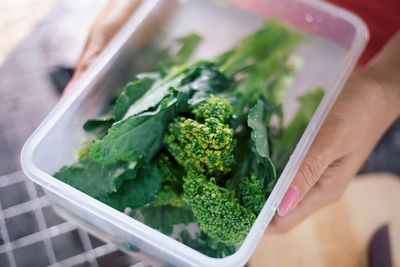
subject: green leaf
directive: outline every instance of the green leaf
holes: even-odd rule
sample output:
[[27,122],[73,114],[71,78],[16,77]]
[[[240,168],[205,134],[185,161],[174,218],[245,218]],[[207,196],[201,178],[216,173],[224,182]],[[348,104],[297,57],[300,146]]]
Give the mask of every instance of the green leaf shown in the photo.
[[267,87],[268,87],[264,95],[266,99],[270,102],[276,104],[274,105],[279,105],[283,103],[286,97],[288,90],[294,81],[294,75],[301,69],[303,64],[301,59],[295,56],[291,56],[281,62],[284,62],[283,66],[279,67],[274,76],[269,79]]
[[267,119],[266,105],[263,100],[258,100],[257,104],[249,110],[248,119],[248,126],[253,129],[251,133],[252,149],[253,153],[255,153],[255,160],[253,160],[253,170],[257,178],[264,181],[264,186],[267,193],[271,192],[276,181],[276,173],[274,165],[271,160],[270,155],[269,141],[268,128],[269,121]]
[[195,33],[192,33],[172,41],[170,45],[165,48],[163,48],[157,53],[159,54],[158,59],[159,63],[158,64],[158,68],[162,77],[165,77],[170,71],[171,67],[177,67],[177,66],[181,67],[187,65],[189,61],[193,54],[196,50],[203,39],[201,36]]
[[270,153],[268,138],[267,128],[269,123],[265,120],[264,107],[264,103],[260,99],[254,107],[250,109],[248,116],[248,125],[252,130],[251,134],[251,138],[255,146],[257,153],[262,157],[269,157]]
[[146,91],[150,89],[156,80],[160,76],[154,73],[149,73],[151,74],[146,74],[138,75],[136,80],[127,84],[123,90],[121,94],[116,101],[114,108],[115,114],[115,120],[117,121],[121,120],[131,105],[141,97]]
[[213,239],[208,236],[203,232],[198,233],[194,235],[194,238],[187,230],[183,230],[178,238],[179,241],[188,246],[210,257],[219,258],[223,258],[227,256],[231,255],[236,252],[236,247],[233,245],[229,245],[219,241]]
[[104,131],[110,127],[114,122],[114,116],[113,116],[109,114],[107,115],[106,115],[87,120],[83,126],[84,130],[91,132],[92,131],[97,131],[101,132]]
[[163,146],[164,135],[167,125],[167,123],[173,119],[177,112],[175,105],[173,104],[154,114],[145,114],[134,116],[114,124],[109,130],[106,136],[93,144],[89,152],[89,156],[95,160],[103,164],[110,164],[122,160],[130,162],[134,162],[143,159],[151,159],[159,150]]
[[70,166],[63,167],[53,175],[60,180],[93,197],[100,197],[117,191],[119,186],[117,181],[120,175],[121,175],[125,172],[127,167],[126,164],[119,164],[103,165],[86,158],[81,160]]
[[169,75],[168,75],[163,79],[156,81],[150,89],[134,103],[130,106],[123,119],[136,115],[151,109],[156,109],[159,104],[163,99],[171,94],[171,88],[179,92],[190,94],[202,91],[211,93],[218,92],[228,89],[232,82],[232,80],[228,78],[219,71],[215,64],[205,61],[198,62],[188,67],[180,68],[177,70],[172,68]]
[[242,110],[246,110],[256,104],[258,98],[266,94],[271,89],[274,91],[272,95],[277,95],[277,90],[286,91],[280,89],[285,89],[281,81],[283,76],[292,76],[293,72],[287,73],[286,68],[288,59],[301,39],[301,34],[291,30],[282,23],[274,20],[268,20],[265,25],[252,35],[246,37],[237,45],[231,50],[223,54],[216,59],[217,65],[220,66],[220,71],[225,74],[234,78],[236,82],[234,91],[238,99],[238,103],[235,104],[235,108],[239,121],[247,119],[246,114],[242,114]]
[[153,228],[158,230],[167,235],[171,235],[173,231],[173,226],[179,224],[188,224],[196,221],[195,220],[193,214],[189,209],[185,208],[178,208],[168,205],[155,207],[153,206],[145,207],[135,211],[132,217],[140,221]]
[[122,211],[128,207],[134,209],[142,206],[154,200],[158,193],[160,189],[161,180],[157,169],[152,163],[144,168],[139,169],[137,173],[133,179],[129,179],[124,181],[117,192],[104,196],[98,197],[99,200],[116,209]]
[[231,88],[233,80],[221,72],[220,72],[218,68],[214,63],[206,61],[200,61],[195,64],[187,69],[184,73],[186,74],[181,81],[181,85],[188,89],[199,92],[218,93],[222,92]]
[[[264,63],[269,60],[269,58],[278,56],[280,59],[279,53],[284,58],[291,53],[293,49],[298,43],[301,38],[300,34],[291,30],[282,23],[276,20],[268,20],[265,25],[253,34],[242,39],[240,43],[231,50],[223,54],[215,60],[220,66],[222,72],[232,75],[244,72],[251,74],[254,69],[270,68],[270,63]],[[260,68],[260,65],[266,65],[263,68]],[[268,76],[264,74],[264,80]]]
[[192,33],[177,40],[178,45],[180,46],[176,53],[172,58],[171,63],[177,65],[183,64],[188,61],[203,39],[200,35],[193,33]]
[[324,91],[320,88],[315,88],[298,98],[300,105],[295,115],[288,125],[283,130],[280,136],[273,139],[273,157],[276,167],[279,171],[283,171],[283,169],[288,161],[291,154],[295,148],[302,135],[313,115],[324,95]]
[[161,178],[161,188],[159,194],[156,199],[152,203],[153,206],[159,206],[170,205],[176,207],[180,207],[185,205],[182,195],[183,188],[182,187],[182,178],[185,172],[181,166],[166,152],[161,152],[155,161]]
[[[130,162],[134,162],[141,159],[148,160],[152,158],[161,148],[163,144],[165,131],[169,123],[176,115],[187,107],[188,101],[196,91],[207,91],[220,90],[229,86],[229,82],[227,78],[220,73],[218,71],[213,64],[201,62],[188,69],[170,81],[160,85],[157,83],[141,98],[131,106],[124,119],[114,124],[109,130],[106,136],[91,147],[89,154],[91,158],[103,164],[109,164],[117,162],[121,160]],[[155,110],[151,111],[152,106]],[[165,97],[160,100],[159,97]]]

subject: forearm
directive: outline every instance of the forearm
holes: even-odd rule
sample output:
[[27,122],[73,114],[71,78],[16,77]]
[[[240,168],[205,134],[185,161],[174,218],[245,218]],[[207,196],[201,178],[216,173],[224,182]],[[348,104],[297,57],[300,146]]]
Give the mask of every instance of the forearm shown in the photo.
[[392,37],[392,38],[381,51],[368,65],[362,72],[362,74],[372,80],[373,84],[377,86],[376,90],[381,91],[382,97],[382,103],[380,103],[386,107],[388,117],[395,117],[391,119],[396,119],[400,114],[400,31]]

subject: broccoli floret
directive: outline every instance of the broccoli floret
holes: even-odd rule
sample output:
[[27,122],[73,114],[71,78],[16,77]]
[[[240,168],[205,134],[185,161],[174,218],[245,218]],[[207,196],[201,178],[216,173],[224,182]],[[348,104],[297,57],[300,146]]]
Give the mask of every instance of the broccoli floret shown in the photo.
[[173,187],[169,186],[162,186],[158,196],[157,197],[152,204],[154,206],[160,206],[169,205],[175,207],[182,207],[185,203],[181,196],[177,193]]
[[220,122],[225,123],[230,123],[228,122],[232,119],[233,113],[233,108],[231,104],[230,104],[228,100],[221,97],[210,97],[202,104],[195,108],[193,112],[195,115],[196,120],[200,120],[210,118],[215,118],[219,120]]
[[161,179],[161,188],[159,193],[156,199],[152,203],[153,206],[157,206],[170,205],[174,207],[180,207],[185,204],[182,198],[182,181],[183,171],[177,166],[173,162],[170,156],[166,154],[161,154],[157,161],[157,166]]
[[200,227],[207,235],[216,240],[221,241],[227,244],[237,244],[242,242],[250,229],[255,219],[255,216],[252,211],[240,205],[237,199],[232,195],[232,191],[219,187],[216,183],[214,177],[209,180],[203,175],[191,172],[190,171],[184,178],[183,191],[184,189],[184,198],[186,202],[191,208],[196,219]]
[[202,104],[194,110],[196,120],[188,118],[179,117],[172,122],[169,126],[169,132],[166,138],[169,151],[177,161],[181,165],[187,170],[191,170],[200,173],[213,173],[220,172],[225,173],[229,171],[234,161],[234,156],[233,152],[236,142],[234,138],[234,131],[227,123],[232,116],[232,108],[227,100],[222,98],[212,97]]
[[248,208],[254,212],[255,214],[259,214],[266,200],[266,195],[263,189],[263,183],[253,175],[249,178],[242,178],[238,185],[239,192],[239,196],[241,203],[244,207]]

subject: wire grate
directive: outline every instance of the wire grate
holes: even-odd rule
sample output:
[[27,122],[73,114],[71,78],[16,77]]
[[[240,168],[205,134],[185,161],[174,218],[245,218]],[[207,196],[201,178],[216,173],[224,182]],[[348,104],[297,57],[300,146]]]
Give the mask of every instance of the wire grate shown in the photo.
[[88,266],[92,267],[111,266],[131,266],[137,263],[135,259],[119,251],[111,244],[106,244],[69,222],[65,221],[56,215],[52,209],[49,199],[44,195],[42,189],[27,179],[21,170],[7,175],[0,177],[0,190],[3,194],[0,198],[0,266],[21,267],[27,266],[31,267],[42,266]]

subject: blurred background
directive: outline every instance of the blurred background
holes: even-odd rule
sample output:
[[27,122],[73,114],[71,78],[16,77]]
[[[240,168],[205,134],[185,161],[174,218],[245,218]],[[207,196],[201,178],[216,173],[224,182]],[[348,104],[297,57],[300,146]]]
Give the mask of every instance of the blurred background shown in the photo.
[[[55,214],[41,188],[29,182],[20,169],[19,156],[24,142],[57,102],[63,89],[73,73],[73,67],[85,42],[88,31],[93,20],[106,2],[105,0],[0,0],[0,266],[114,266],[138,266],[143,264],[117,250],[114,246],[104,243],[70,223],[63,220]],[[399,183],[393,175],[400,175],[400,121],[397,121],[387,133],[371,155],[360,173],[384,172],[392,175],[369,175],[363,179],[355,179],[340,202],[314,215],[294,230],[282,236],[266,236],[248,265],[255,266],[367,266],[367,259],[374,250],[374,243],[379,242],[378,251],[388,242],[400,251],[399,242],[389,241],[388,225],[398,225],[399,217],[390,209],[399,207],[382,208],[388,203],[400,203],[397,193],[400,189]],[[356,232],[357,239],[348,240],[350,231]],[[385,251],[394,251],[392,246]]]

